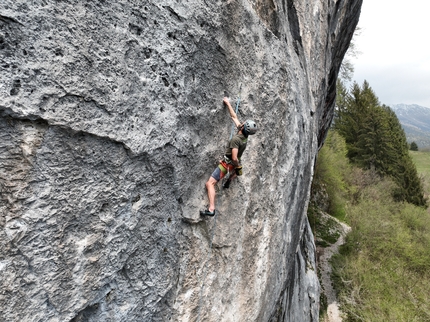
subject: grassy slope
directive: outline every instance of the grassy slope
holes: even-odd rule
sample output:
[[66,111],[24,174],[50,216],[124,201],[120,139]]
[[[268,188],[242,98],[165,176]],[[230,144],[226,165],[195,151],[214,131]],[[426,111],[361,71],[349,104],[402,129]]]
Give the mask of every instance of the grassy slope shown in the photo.
[[[429,199],[430,199],[430,152],[428,151],[422,152],[424,151],[410,151],[410,154],[416,166],[417,170],[423,181],[423,184],[425,192],[425,196]],[[430,212],[430,207],[428,208],[429,212]]]
[[[392,183],[388,180],[381,180],[362,170],[345,168],[340,171],[349,193],[344,195],[345,201],[339,203],[345,206],[345,221],[353,228],[341,250],[341,254],[333,258],[334,278],[342,309],[349,316],[343,321],[430,321],[430,215],[427,210],[405,203],[395,203],[391,197]],[[417,152],[412,154],[418,170],[428,182],[430,177],[430,153]],[[328,155],[335,155],[339,158],[344,158],[343,154],[327,145]],[[426,189],[430,186],[425,184]]]
[[418,174],[426,176],[430,176],[430,152],[414,151],[410,151],[410,153],[417,168]]

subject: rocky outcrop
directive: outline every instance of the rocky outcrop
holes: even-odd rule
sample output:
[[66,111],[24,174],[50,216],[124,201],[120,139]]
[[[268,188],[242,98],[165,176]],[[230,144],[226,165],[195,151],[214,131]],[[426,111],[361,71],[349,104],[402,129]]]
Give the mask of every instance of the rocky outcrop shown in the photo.
[[[319,288],[315,267],[315,247],[306,217],[314,160],[332,118],[337,73],[358,19],[362,0],[306,0],[136,1],[4,0],[0,6],[0,190],[0,300],[2,321],[318,321]],[[216,218],[200,218],[198,212],[207,202],[204,186],[230,135],[231,121],[222,102],[223,96],[231,96],[232,104],[240,92],[240,119],[253,118],[258,124],[260,131],[251,138],[243,159],[244,175],[218,196]]]

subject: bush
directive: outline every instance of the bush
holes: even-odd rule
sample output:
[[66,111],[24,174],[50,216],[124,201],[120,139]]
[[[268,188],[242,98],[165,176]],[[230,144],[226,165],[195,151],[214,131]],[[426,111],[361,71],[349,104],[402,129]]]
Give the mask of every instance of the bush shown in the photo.
[[[316,196],[317,193],[323,193],[326,197],[325,201],[326,205],[323,210],[327,212],[331,215],[341,220],[343,220],[345,216],[345,205],[347,190],[345,179],[344,181],[345,173],[350,171],[350,166],[348,161],[346,158],[346,147],[344,139],[335,131],[329,131],[328,135],[325,141],[324,147],[320,150],[316,164],[312,190],[312,196]],[[320,205],[325,202],[319,200],[318,203]]]

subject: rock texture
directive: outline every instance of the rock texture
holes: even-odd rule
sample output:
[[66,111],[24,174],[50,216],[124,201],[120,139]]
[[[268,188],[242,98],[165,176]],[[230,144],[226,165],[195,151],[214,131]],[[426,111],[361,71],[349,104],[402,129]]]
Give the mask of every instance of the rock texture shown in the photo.
[[[314,160],[332,118],[337,72],[358,20],[362,0],[174,0],[140,1],[3,0],[0,6],[0,286],[1,321],[318,321],[319,288],[315,266],[315,247],[306,217]],[[239,92],[241,98],[240,119],[253,118],[261,130],[251,138],[243,159],[244,175],[218,196],[216,218],[200,218],[198,212],[207,202],[204,186],[230,135],[231,121],[222,102],[223,96],[230,96],[233,104]]]

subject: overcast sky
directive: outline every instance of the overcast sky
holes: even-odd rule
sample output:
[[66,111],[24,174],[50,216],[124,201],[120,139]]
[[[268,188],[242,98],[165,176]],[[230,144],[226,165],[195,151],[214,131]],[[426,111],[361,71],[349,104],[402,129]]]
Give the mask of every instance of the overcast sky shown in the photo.
[[359,23],[361,34],[353,39],[360,53],[357,58],[351,59],[355,69],[353,80],[362,85],[364,80],[367,80],[382,104],[416,104],[430,108],[430,0],[364,0]]

